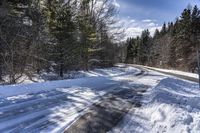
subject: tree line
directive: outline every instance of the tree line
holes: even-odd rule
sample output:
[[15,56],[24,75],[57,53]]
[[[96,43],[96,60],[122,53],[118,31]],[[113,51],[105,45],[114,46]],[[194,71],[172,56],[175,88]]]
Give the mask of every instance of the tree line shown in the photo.
[[[122,34],[116,29],[115,22],[116,24],[115,16],[118,12],[111,0],[1,0],[0,3],[0,79],[2,82],[5,76],[9,79],[9,83],[15,83],[24,75],[31,77],[35,74],[39,74],[43,72],[56,72],[61,78],[65,72],[72,70],[87,70],[94,67],[108,67],[115,63],[117,55],[116,55],[119,48],[115,42],[114,44],[115,34]],[[110,32],[111,30],[116,32]]]
[[197,59],[197,51],[199,50],[200,40],[200,11],[197,6],[191,7],[193,6],[188,6],[181,14],[181,16],[177,18],[175,22],[164,23],[161,30],[156,29],[154,36],[150,36],[150,33],[148,29],[143,31],[141,35],[135,38],[128,38],[126,42],[127,50],[127,54],[126,63],[133,63],[152,66],[164,68],[168,68],[181,70],[193,72],[197,72],[197,68],[198,64]]

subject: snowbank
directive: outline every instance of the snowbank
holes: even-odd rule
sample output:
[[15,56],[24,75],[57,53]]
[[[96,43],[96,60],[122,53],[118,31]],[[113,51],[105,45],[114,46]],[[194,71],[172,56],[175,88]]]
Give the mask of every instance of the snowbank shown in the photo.
[[[60,88],[66,88],[79,86],[84,87],[92,87],[97,86],[97,87],[101,85],[101,87],[105,87],[107,85],[111,83],[114,83],[114,81],[109,81],[111,80],[104,78],[106,77],[98,77],[94,78],[85,78],[73,80],[65,80],[55,81],[40,83],[27,84],[23,85],[22,83],[22,85],[0,86],[0,95],[5,97],[9,96],[18,95],[22,94],[35,93],[43,91],[49,91],[53,89]],[[102,82],[104,83],[106,84],[102,84]]]
[[188,132],[197,133],[200,131],[200,89],[199,89],[197,84],[184,81],[177,79],[169,78],[165,78],[167,79],[162,80],[156,87],[152,89],[146,97],[149,101],[143,108],[143,109],[137,111],[139,114],[149,119],[150,119],[150,126],[151,132],[158,132],[156,131],[172,133]]
[[198,78],[198,74],[186,72],[177,70],[174,70],[164,69],[151,67],[145,66],[144,67],[156,70],[163,72],[173,73],[176,74],[185,76],[195,78],[199,79]]
[[[189,82],[183,80],[172,78],[167,77],[162,79],[159,76],[157,72],[153,72],[149,72],[149,76],[152,75],[152,88],[147,91],[144,96],[142,100],[143,104],[142,108],[133,108],[121,123],[110,132],[116,132],[127,133],[153,133],[157,132],[176,133],[199,133],[200,131],[200,90],[197,83]],[[147,79],[150,77],[145,77],[138,81],[149,84]],[[155,81],[158,81],[157,85],[155,85]],[[154,79],[154,84],[153,82]]]
[[[43,91],[49,91],[53,89],[62,88],[77,87],[85,87],[98,89],[108,87],[114,84],[119,84],[117,81],[113,80],[112,79],[112,78],[125,75],[132,74],[133,74],[139,71],[139,70],[132,67],[112,67],[114,68],[104,69],[96,69],[92,71],[86,72],[80,71],[81,75],[84,75],[84,77],[75,79],[62,80],[52,81],[37,83],[28,84],[8,85],[4,85],[0,86],[0,97],[5,97],[17,95],[32,93],[37,93]],[[77,76],[75,77],[79,77],[81,76]]]

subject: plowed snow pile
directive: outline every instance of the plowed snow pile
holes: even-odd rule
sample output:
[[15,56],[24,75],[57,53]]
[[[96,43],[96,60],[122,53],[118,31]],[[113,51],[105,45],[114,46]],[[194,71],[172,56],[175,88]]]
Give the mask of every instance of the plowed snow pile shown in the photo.
[[[161,79],[158,72],[149,72],[147,77],[141,78],[140,82],[148,84],[150,83],[152,84],[152,88],[148,90],[143,98],[143,106],[140,108],[133,108],[121,123],[117,127],[112,130],[112,132],[133,133],[161,133],[165,132],[170,133],[200,133],[200,90],[198,84],[191,82],[171,77]],[[157,85],[154,84],[157,82]],[[160,80],[155,80],[158,79]]]

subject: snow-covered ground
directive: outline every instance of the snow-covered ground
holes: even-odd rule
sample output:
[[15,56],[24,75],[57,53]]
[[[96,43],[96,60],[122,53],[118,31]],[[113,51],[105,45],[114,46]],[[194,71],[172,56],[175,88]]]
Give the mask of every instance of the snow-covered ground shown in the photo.
[[26,80],[28,82],[24,82],[20,84],[14,85],[0,85],[0,97],[6,97],[16,95],[32,93],[36,93],[41,92],[53,90],[57,88],[67,88],[74,87],[78,86],[78,87],[82,86],[93,87],[102,87],[102,88],[111,84],[111,85],[117,83],[116,81],[112,80],[113,79],[116,77],[120,77],[130,75],[136,74],[140,72],[141,71],[137,69],[132,67],[112,67],[114,68],[104,69],[94,69],[96,70],[86,72],[82,71],[78,72],[75,74],[73,74],[73,78],[76,78],[74,79],[62,80],[58,80],[43,82],[45,81],[37,79],[39,83],[30,83]]
[[191,73],[177,70],[174,70],[170,69],[172,70],[166,69],[157,68],[153,67],[145,66],[143,67],[148,68],[155,70],[159,70],[158,71],[172,73],[176,74],[190,77],[195,78],[199,79],[198,78],[198,74],[194,73]]
[[38,83],[28,84],[14,85],[4,86],[0,86],[0,132],[59,132],[66,128],[75,120],[80,117],[82,113],[86,110],[94,103],[99,101],[103,95],[119,87],[123,83],[114,79],[117,77],[132,75],[136,74],[140,72],[139,70],[131,67],[115,67],[108,69],[99,69],[85,73],[87,77],[75,79]]
[[87,72],[81,72],[84,76],[81,78],[74,79],[28,84],[0,86],[0,132],[50,132],[59,132],[68,127],[77,119],[95,102],[99,101],[103,95],[116,89],[120,86],[123,86],[130,89],[136,89],[136,86],[144,85],[149,86],[148,91],[144,93],[142,100],[142,107],[138,108],[133,107],[120,123],[109,132],[136,133],[153,133],[157,132],[178,133],[200,133],[200,90],[197,83],[191,82],[149,70],[140,75],[137,75],[142,72],[138,69],[124,65],[118,65],[120,66],[107,69],[98,69]]
[[[48,72],[41,72],[40,74],[36,74],[30,75],[33,77],[31,78],[26,75],[25,74],[21,76],[17,81],[16,79],[16,84],[20,85],[22,84],[26,84],[41,83],[51,81],[57,81],[62,80],[75,79],[88,77],[107,76],[112,76],[121,74],[126,71],[132,72],[133,71],[138,70],[136,69],[133,70],[133,68],[129,67],[118,69],[115,68],[117,67],[112,67],[114,68],[103,69],[99,69],[91,70],[87,72],[83,71],[70,71],[66,73],[64,73],[63,78],[59,77],[60,76],[56,73],[52,72],[46,73]],[[9,83],[9,76],[7,75],[8,76],[3,76],[3,81],[5,82],[0,81],[0,86],[3,85],[8,85]],[[119,66],[121,65],[117,65],[115,66]]]
[[[172,76],[168,77],[166,75],[158,73],[159,72],[149,71],[147,76],[142,77],[140,80],[134,80],[128,84],[136,84],[140,83],[144,84],[151,85],[151,87],[145,94],[142,101],[143,105],[141,108],[133,108],[120,124],[111,131],[112,132],[116,133],[120,132],[125,133],[161,133],[165,132],[170,133],[199,133],[200,131],[200,89],[197,83],[187,81],[176,78]],[[177,74],[182,74],[181,72]]]

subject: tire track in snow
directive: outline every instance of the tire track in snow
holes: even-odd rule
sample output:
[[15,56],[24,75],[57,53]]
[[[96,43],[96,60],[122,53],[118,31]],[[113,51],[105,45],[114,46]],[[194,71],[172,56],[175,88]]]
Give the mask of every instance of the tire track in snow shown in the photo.
[[139,88],[135,89],[126,89],[122,88],[115,92],[109,94],[102,99],[100,103],[96,104],[95,104],[81,117],[69,127],[66,129],[65,133],[105,133],[109,131],[119,123],[123,118],[126,114],[133,106],[137,108],[141,106],[140,102],[142,97],[142,93],[145,93],[148,88],[147,86],[140,86]]
[[[106,97],[104,98],[103,95],[97,96],[93,98],[87,99],[90,101],[85,100],[82,104],[82,106],[78,105],[73,108],[69,108],[69,104],[77,103],[77,101],[73,102],[73,98],[71,99],[67,97],[71,94],[67,93],[50,91],[51,92],[43,92],[31,95],[30,93],[30,98],[26,98],[22,100],[6,100],[0,104],[0,132],[29,132],[52,131],[57,126],[58,128],[58,123],[64,123],[62,126],[64,127],[70,123],[66,123],[66,120],[73,116],[73,120],[79,117],[77,114],[80,112],[83,112],[91,106],[91,105],[99,107],[97,103],[93,104],[99,100],[102,96],[105,102],[100,104],[103,110],[107,109],[102,107],[107,103],[106,101],[110,101],[117,106],[121,105],[122,109],[118,111],[111,105],[110,109],[114,111],[119,112],[119,115],[122,114],[119,120],[115,114],[110,121],[118,121],[123,118],[124,115],[127,111],[129,106],[134,104],[124,98],[117,93],[111,93],[111,97]],[[108,87],[103,89],[107,93],[114,88],[116,88],[116,84],[114,85],[105,85]],[[135,77],[141,76],[145,73],[141,71]],[[128,91],[124,92],[121,89],[121,93],[125,93],[130,99],[131,95],[128,96]],[[113,114],[106,113],[112,116],[112,115]],[[57,131],[62,131],[60,130],[54,130]],[[118,84],[117,86],[122,86]],[[83,99],[85,97],[80,97]]]

